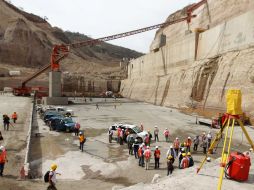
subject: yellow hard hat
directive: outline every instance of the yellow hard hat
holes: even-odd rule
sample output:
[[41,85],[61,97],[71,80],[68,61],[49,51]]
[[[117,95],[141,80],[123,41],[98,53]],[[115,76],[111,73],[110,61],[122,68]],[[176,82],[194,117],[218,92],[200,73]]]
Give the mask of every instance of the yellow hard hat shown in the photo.
[[57,169],[57,165],[56,164],[52,164],[51,167],[52,170],[56,170]]
[[172,155],[170,155],[166,158],[168,159],[172,159],[173,158]]
[[185,157],[186,155],[186,153],[182,153],[182,156]]
[[189,152],[186,154],[189,156],[191,156],[191,153]]

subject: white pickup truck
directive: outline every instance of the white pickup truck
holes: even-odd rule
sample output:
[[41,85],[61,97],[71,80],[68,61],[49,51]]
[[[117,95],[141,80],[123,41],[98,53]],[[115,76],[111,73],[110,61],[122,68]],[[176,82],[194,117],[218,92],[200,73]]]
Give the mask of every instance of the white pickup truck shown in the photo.
[[74,116],[74,111],[70,109],[67,109],[63,107],[56,107],[56,111],[62,114],[62,115],[69,116]]

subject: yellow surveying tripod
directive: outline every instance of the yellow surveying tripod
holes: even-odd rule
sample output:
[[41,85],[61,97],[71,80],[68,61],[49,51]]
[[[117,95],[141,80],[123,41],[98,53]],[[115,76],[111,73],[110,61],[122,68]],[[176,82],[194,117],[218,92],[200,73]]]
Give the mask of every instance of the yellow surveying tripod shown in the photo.
[[208,155],[213,153],[213,149],[217,146],[219,142],[222,137],[223,131],[226,130],[224,138],[223,148],[222,150],[220,167],[221,167],[218,185],[216,190],[221,190],[224,173],[226,164],[227,164],[228,158],[230,154],[230,151],[234,129],[235,121],[237,121],[245,135],[249,143],[254,150],[254,145],[240,118],[241,113],[242,115],[241,102],[241,91],[239,90],[228,90],[227,95],[227,113],[223,115],[225,119],[221,127],[221,130],[216,134],[214,139],[211,144],[205,157],[198,168],[197,169],[197,173],[199,172],[207,160],[208,156]]

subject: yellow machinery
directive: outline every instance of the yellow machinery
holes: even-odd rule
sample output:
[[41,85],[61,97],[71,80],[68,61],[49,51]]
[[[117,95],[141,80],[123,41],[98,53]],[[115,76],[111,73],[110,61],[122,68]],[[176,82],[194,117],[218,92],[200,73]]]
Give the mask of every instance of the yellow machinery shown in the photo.
[[222,150],[220,168],[221,166],[219,180],[217,188],[217,190],[221,190],[224,173],[225,167],[227,163],[229,155],[230,155],[230,151],[234,129],[235,121],[239,123],[241,128],[247,139],[252,148],[254,149],[254,145],[242,122],[239,115],[243,114],[242,113],[241,104],[241,91],[239,90],[228,90],[226,99],[227,103],[227,113],[223,115],[225,116],[225,120],[222,125],[221,130],[216,134],[214,139],[211,144],[205,157],[201,163],[199,168],[197,169],[197,173],[200,171],[207,159],[208,155],[212,153],[215,146],[216,147],[222,137],[222,136],[224,129],[225,131],[223,148]]

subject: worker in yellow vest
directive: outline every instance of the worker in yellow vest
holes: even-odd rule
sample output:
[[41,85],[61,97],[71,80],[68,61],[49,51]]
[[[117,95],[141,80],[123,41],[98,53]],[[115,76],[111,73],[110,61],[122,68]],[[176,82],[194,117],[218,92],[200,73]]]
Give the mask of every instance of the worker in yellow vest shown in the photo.
[[83,147],[86,139],[85,138],[84,134],[81,132],[79,132],[79,136],[80,146],[79,148],[81,149],[79,150],[83,152]]

